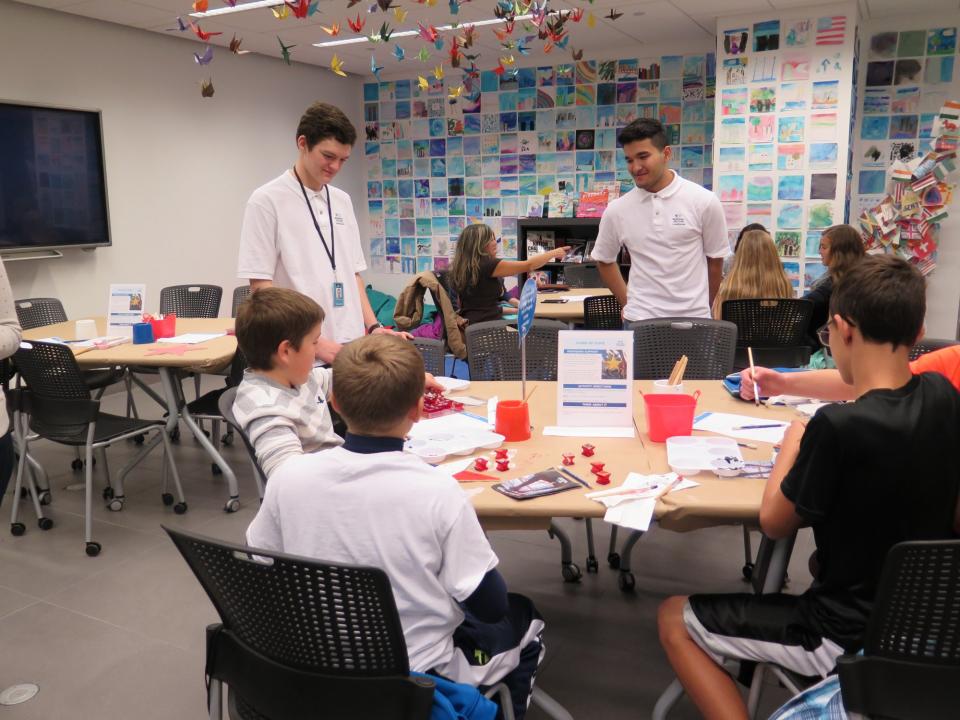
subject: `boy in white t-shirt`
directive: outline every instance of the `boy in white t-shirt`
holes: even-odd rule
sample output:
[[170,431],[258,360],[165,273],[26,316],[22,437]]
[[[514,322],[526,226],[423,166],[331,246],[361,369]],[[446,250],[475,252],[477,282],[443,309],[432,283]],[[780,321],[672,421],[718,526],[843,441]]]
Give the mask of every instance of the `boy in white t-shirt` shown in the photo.
[[543,654],[543,623],[529,599],[509,593],[496,567],[498,561],[481,528],[470,501],[453,478],[403,450],[404,438],[421,415],[424,379],[423,360],[416,348],[398,337],[372,335],[344,346],[334,361],[332,403],[348,424],[344,446],[288,460],[272,477],[261,508],[246,532],[250,546],[339,563],[380,567],[389,575],[403,629],[411,668],[482,688],[503,681],[509,686],[518,719],[525,713],[537,667]]

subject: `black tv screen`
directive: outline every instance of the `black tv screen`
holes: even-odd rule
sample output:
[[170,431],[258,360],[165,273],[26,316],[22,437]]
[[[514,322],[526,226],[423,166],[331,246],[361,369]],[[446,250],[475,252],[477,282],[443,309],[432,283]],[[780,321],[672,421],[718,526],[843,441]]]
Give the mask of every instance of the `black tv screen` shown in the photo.
[[0,250],[99,246],[110,244],[100,112],[64,109],[0,102]]

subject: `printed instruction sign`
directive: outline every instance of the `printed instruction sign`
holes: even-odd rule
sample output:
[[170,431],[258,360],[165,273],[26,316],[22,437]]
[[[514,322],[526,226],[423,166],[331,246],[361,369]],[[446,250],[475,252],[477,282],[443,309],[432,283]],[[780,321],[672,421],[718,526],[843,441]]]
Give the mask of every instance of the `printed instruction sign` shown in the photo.
[[132,336],[132,325],[142,322],[146,298],[146,284],[129,284],[111,284],[109,290],[107,319],[107,335],[118,335],[129,338]]
[[561,426],[633,427],[633,333],[629,331],[577,331],[559,331],[558,363],[557,423]]

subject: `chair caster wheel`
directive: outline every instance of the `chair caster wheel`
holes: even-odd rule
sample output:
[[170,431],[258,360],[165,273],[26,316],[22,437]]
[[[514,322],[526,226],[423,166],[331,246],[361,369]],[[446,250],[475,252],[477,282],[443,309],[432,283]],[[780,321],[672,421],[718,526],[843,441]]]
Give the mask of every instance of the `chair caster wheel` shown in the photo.
[[92,557],[99,556],[101,549],[101,545],[96,542],[87,542],[86,545],[85,551],[88,556]]
[[105,501],[113,500],[115,494],[113,488],[108,486],[104,488],[102,492],[102,496]]
[[52,502],[52,498],[51,494],[49,490],[44,490],[39,493],[38,500],[41,505],[48,505]]
[[173,430],[169,432],[169,437],[172,442],[179,442],[180,436],[180,431],[178,427]]
[[213,475],[222,475],[222,471],[220,467],[216,464],[215,463],[211,463],[211,470]]
[[40,529],[45,531],[50,529],[55,525],[52,519],[46,517],[38,518],[38,526]]
[[226,434],[221,437],[221,443],[226,446],[230,446],[233,444],[234,436],[233,434]]
[[578,565],[574,563],[570,563],[562,566],[562,575],[565,583],[575,583],[579,582],[582,576],[582,572]]
[[187,512],[188,507],[186,502],[181,502],[174,505],[173,508],[175,514],[182,515]]
[[174,498],[172,494],[168,493],[163,493],[161,496],[162,501],[165,506],[171,506],[174,502]]
[[124,497],[117,496],[112,499],[107,505],[107,509],[113,512],[118,512],[123,510],[124,504]]
[[145,435],[141,434],[142,435],[135,436],[133,439],[135,443],[135,444],[140,445],[144,444],[145,440]]
[[23,500],[27,499],[29,496],[29,491],[27,487],[26,486],[22,486],[20,490],[20,499]]
[[597,573],[599,565],[598,560],[594,557],[588,557],[586,560],[586,569],[587,573]]
[[24,534],[26,529],[24,523],[12,523],[10,531],[12,535],[18,537]]
[[619,554],[615,552],[608,554],[607,561],[610,569],[619,569],[620,565],[621,559]]
[[224,507],[224,511],[228,513],[232,513],[236,512],[240,509],[240,505],[239,500],[235,498],[231,498],[231,499],[227,501]]
[[754,567],[754,563],[746,563],[742,568],[742,575],[744,580],[748,582],[752,580],[752,576]]
[[84,461],[79,458],[75,458],[71,463],[71,469],[75,471],[79,471],[83,469]]
[[635,588],[635,576],[630,572],[621,572],[618,578],[618,584],[621,591],[626,592],[633,592]]

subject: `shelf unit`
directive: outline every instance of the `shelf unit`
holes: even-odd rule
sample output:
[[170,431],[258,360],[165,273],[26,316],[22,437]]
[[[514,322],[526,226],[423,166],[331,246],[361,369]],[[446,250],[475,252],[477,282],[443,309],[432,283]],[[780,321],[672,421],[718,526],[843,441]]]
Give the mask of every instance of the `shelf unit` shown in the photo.
[[[548,231],[554,232],[556,245],[585,245],[595,240],[599,229],[600,218],[519,218],[517,225],[517,246],[518,260],[526,260],[528,256],[527,251],[527,237],[529,232]],[[624,250],[620,250],[619,261],[621,272],[626,280],[629,271],[629,257]],[[551,271],[555,275],[570,263],[552,262],[544,265],[543,269]],[[521,288],[527,278],[527,274],[521,274],[520,279]]]

